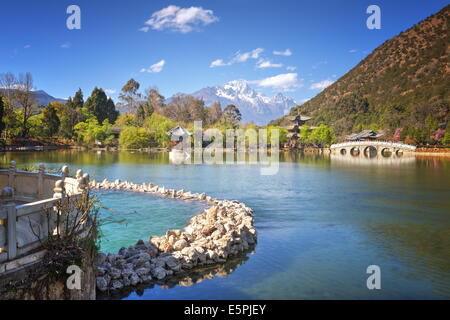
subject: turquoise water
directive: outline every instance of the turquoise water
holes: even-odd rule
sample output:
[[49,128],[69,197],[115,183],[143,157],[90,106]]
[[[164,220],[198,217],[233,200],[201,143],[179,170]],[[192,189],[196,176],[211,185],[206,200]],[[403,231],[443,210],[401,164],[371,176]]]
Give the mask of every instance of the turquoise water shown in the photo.
[[[207,193],[217,198],[238,199],[255,209],[255,225],[259,233],[258,244],[253,252],[218,269],[202,270],[192,275],[192,285],[184,286],[176,283],[143,287],[119,296],[128,299],[431,299],[450,299],[450,190],[450,161],[436,158],[420,159],[412,158],[390,163],[374,160],[370,162],[354,162],[337,158],[288,154],[282,155],[279,172],[273,176],[261,176],[258,165],[174,165],[169,163],[168,154],[56,151],[57,152],[4,153],[0,155],[3,164],[14,158],[19,166],[44,162],[55,168],[67,163],[73,169],[82,168],[94,178],[125,179],[135,182],[152,182],[166,187]],[[118,248],[183,225],[202,208],[200,204],[157,198],[150,195],[122,192],[100,193],[104,205],[114,210],[102,210],[102,217],[113,215],[116,222],[103,226],[102,250],[115,252]],[[381,290],[368,290],[366,268],[374,264],[381,267]]]

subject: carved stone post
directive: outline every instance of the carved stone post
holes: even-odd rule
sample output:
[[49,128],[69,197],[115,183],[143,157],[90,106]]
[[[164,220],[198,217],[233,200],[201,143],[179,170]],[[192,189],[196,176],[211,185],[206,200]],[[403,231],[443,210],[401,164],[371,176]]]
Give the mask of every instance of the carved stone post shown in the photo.
[[38,182],[38,199],[42,199],[43,197],[44,192],[43,187],[43,180],[45,172],[45,164],[41,163],[39,165]]
[[15,190],[15,184],[16,166],[16,162],[14,161],[10,161],[9,175],[8,180],[8,185]]
[[63,180],[67,177],[69,176],[69,171],[70,173],[69,167],[66,165],[64,165],[61,169]]
[[64,180],[57,180],[55,183],[54,193],[53,198],[58,198],[62,199],[64,196],[65,195]]

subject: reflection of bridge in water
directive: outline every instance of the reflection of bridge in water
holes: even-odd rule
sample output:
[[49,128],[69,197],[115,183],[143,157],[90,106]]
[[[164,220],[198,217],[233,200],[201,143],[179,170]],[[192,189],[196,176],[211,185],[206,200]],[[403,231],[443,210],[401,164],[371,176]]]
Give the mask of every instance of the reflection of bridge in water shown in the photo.
[[406,164],[410,164],[415,162],[416,158],[413,154],[401,156],[396,156],[386,157],[380,156],[371,158],[362,156],[353,156],[337,154],[330,154],[330,158],[332,163],[337,164],[351,165],[353,166],[357,165],[380,166],[385,166],[389,167],[396,166],[402,166]]
[[346,142],[331,145],[330,148],[331,154],[336,155],[348,156],[355,158],[377,158],[381,159],[386,158],[401,158],[403,154],[415,151],[416,147],[411,145],[400,143],[389,142],[381,141],[354,141],[350,142]]

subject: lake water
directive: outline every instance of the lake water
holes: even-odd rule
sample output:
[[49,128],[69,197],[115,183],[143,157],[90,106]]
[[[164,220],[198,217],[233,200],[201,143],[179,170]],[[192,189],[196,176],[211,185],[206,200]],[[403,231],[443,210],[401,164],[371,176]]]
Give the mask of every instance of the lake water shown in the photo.
[[[135,182],[152,182],[165,187],[206,193],[220,199],[237,199],[255,209],[255,226],[259,234],[257,247],[253,251],[222,266],[197,271],[191,275],[191,281],[146,287],[123,294],[120,298],[135,299],[429,299],[450,299],[450,159],[404,157],[397,161],[349,161],[349,158],[292,154],[281,154],[279,173],[272,176],[261,176],[259,165],[170,165],[168,153],[51,151],[41,152],[1,153],[3,166],[14,159],[19,167],[44,162],[54,169],[66,163],[72,169],[81,168],[97,180],[118,178]],[[182,227],[190,217],[202,210],[202,204],[160,198],[150,195],[121,192],[100,192],[102,204],[110,209],[102,209],[102,218],[112,217],[115,222],[103,225],[102,251],[115,252],[121,247],[133,244],[139,239],[147,240],[150,235],[161,235],[169,229]],[[368,290],[366,286],[367,275],[366,270],[369,265],[378,265],[381,269],[381,290]]]

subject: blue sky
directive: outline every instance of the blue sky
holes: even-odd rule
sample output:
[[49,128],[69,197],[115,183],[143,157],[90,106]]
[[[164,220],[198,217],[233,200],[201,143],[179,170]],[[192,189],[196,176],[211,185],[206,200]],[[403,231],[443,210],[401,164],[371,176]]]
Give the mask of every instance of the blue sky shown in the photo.
[[[143,88],[155,86],[167,97],[179,92],[190,93],[206,86],[221,84],[231,80],[242,79],[249,80],[252,86],[270,96],[280,91],[300,102],[317,95],[323,87],[342,76],[379,45],[444,7],[448,0],[327,0],[317,1],[283,0],[271,1],[240,0],[166,1],[146,0],[111,1],[54,0],[32,1],[3,1],[0,13],[1,38],[0,45],[0,72],[32,72],[37,89],[42,89],[54,96],[64,98],[72,96],[79,86],[87,97],[95,86],[103,88],[115,99],[124,83],[133,76]],[[381,30],[369,30],[366,26],[367,17],[366,8],[374,3],[381,8]],[[69,30],[66,26],[67,6],[77,4],[81,10],[81,30]]]

